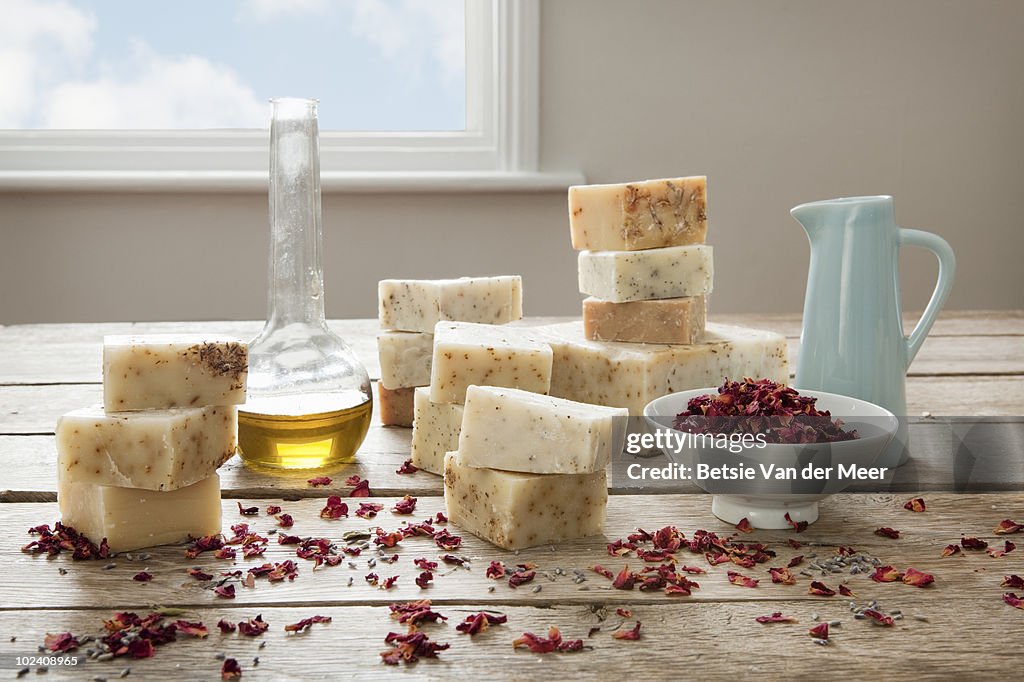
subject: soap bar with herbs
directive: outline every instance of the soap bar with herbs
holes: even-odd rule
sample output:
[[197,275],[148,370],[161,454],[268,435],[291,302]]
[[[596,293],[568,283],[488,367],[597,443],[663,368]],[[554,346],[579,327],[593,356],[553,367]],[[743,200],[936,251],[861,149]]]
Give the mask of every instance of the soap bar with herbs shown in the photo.
[[631,416],[641,416],[645,405],[652,400],[667,394],[687,390],[720,386],[725,378],[767,378],[784,384],[789,381],[787,340],[782,335],[772,332],[708,322],[703,342],[690,345],[656,345],[593,341],[585,338],[582,321],[540,327],[535,330],[551,343],[554,355],[550,395],[582,402],[628,408]]
[[706,298],[702,296],[691,297],[636,301],[616,303],[589,297],[583,301],[582,310],[585,336],[590,340],[640,343],[693,344],[702,340],[706,323]]
[[711,293],[713,286],[713,267],[712,246],[694,245],[662,248],[639,251],[581,251],[578,256],[578,279],[580,292],[609,302],[619,302],[699,296]]
[[604,470],[615,454],[622,452],[627,428],[628,410],[588,404],[515,389],[471,385],[467,391],[464,413],[458,447],[460,461],[467,466],[543,474],[588,474]]
[[221,533],[221,495],[219,477],[214,474],[189,486],[166,492],[97,485],[69,480],[64,475],[58,478],[58,505],[63,523],[73,527],[97,544],[105,537],[112,552],[123,552],[160,545],[182,543],[192,537],[196,538]]
[[103,381],[104,407],[109,412],[241,404],[245,402],[248,359],[246,345],[235,340],[220,337],[185,334],[155,334],[151,335],[114,335],[104,337],[103,358]]
[[444,487],[447,516],[453,524],[501,548],[515,550],[540,545],[546,545],[599,534],[603,531],[608,496],[605,470],[590,474],[532,474],[471,467],[462,462],[457,451],[445,455]]
[[429,388],[414,388],[414,415],[411,448],[412,463],[419,469],[442,475],[444,468],[444,457],[447,452],[457,448],[463,415],[463,405],[450,403],[431,403]]
[[408,427],[412,426],[414,417],[414,395],[415,387],[410,387],[391,389],[385,388],[382,382],[377,382],[379,398],[377,405],[382,425]]
[[462,321],[489,324],[503,324],[522,318],[522,284],[520,275],[431,280],[381,280],[378,285],[378,309],[380,326],[387,330],[431,333],[438,321]]
[[233,406],[208,407],[109,413],[98,407],[76,410],[61,416],[56,427],[57,466],[60,479],[70,482],[163,491],[180,489],[209,477],[235,453],[237,444],[237,408]]
[[502,386],[547,394],[550,383],[552,352],[548,344],[536,337],[532,329],[459,322],[440,322],[436,327],[431,371],[430,400],[440,403],[464,403],[467,386],[474,385]]
[[706,176],[652,180],[623,184],[587,185],[570,187],[568,195],[572,246],[578,250],[635,250],[704,243],[707,230],[706,201]]
[[426,333],[385,331],[380,333],[377,338],[379,362],[381,370],[380,383],[384,388],[395,389],[430,385],[430,369],[433,345],[433,333]]

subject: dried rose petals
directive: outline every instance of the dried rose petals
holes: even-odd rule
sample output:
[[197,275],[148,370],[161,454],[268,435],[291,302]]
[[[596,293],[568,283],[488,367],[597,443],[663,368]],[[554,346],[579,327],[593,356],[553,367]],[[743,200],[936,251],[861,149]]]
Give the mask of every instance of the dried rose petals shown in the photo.
[[902,579],[902,574],[892,566],[886,565],[882,566],[876,567],[875,571],[869,576],[873,581],[883,583],[895,582]]
[[751,578],[737,572],[731,571],[727,572],[728,579],[731,584],[749,588],[755,588],[758,586],[759,580]]
[[886,615],[875,609],[868,608],[859,612],[871,619],[874,624],[884,626],[894,626],[894,619],[890,616]]
[[893,539],[897,539],[900,538],[900,531],[889,527],[880,527],[875,530],[874,533],[876,535]]
[[278,523],[276,524],[280,527],[287,528],[293,527],[294,523],[293,517],[289,514],[283,513],[276,516]]
[[238,510],[240,515],[245,516],[253,516],[258,514],[259,510],[258,506],[243,507],[241,502],[237,502]]
[[352,487],[356,486],[360,484],[362,480],[360,476],[356,474],[346,477],[344,484],[348,487]]
[[188,575],[193,578],[200,581],[208,581],[213,579],[214,575],[204,572],[202,569],[193,567],[188,569],[187,570]]
[[624,566],[622,570],[617,574],[613,580],[612,587],[622,590],[633,590],[637,577],[637,575],[630,571],[628,566]]
[[415,510],[417,499],[406,494],[393,508],[393,513],[403,515],[412,514]]
[[38,539],[32,541],[21,548],[22,552],[33,554],[45,553],[52,556],[59,554],[63,551],[71,551],[73,560],[106,559],[110,554],[106,538],[102,539],[99,546],[72,527],[57,521],[52,531],[48,525],[42,525],[31,528],[27,531],[31,535],[39,535]]
[[749,534],[754,532],[754,530],[748,518],[744,518],[734,527],[741,532]]
[[206,638],[208,635],[208,629],[202,622],[181,620],[176,620],[174,624],[176,631],[197,638]]
[[397,474],[411,474],[416,472],[420,469],[413,465],[411,458],[404,461],[402,465],[396,471]]
[[789,571],[788,568],[783,567],[781,568],[769,568],[769,573],[773,583],[778,584],[792,585],[796,583],[796,576]]
[[269,623],[263,620],[261,614],[257,616],[238,623],[238,630],[240,634],[254,637],[259,635],[266,631],[269,627]]
[[380,587],[384,590],[388,590],[392,588],[400,577],[398,575],[394,575],[387,578],[382,582]]
[[1004,576],[1004,579],[1000,587],[1007,587],[1024,590],[1024,577],[1014,574]]
[[265,513],[270,516],[276,516],[282,512],[282,507],[278,505],[268,505],[265,510]]
[[612,633],[612,638],[619,640],[635,641],[640,639],[640,633],[641,623],[638,619],[632,629],[628,630],[618,630]]
[[1002,598],[1005,603],[1015,608],[1024,610],[1024,599],[1014,593],[1008,592],[1002,595]]
[[509,576],[508,583],[513,588],[532,582],[534,580],[536,573],[534,570],[520,570],[515,572],[514,572]]
[[547,639],[525,631],[519,638],[513,640],[513,648],[528,647],[533,653],[572,652],[583,650],[583,643],[581,639],[573,640],[563,640],[560,631],[556,626],[550,626]]
[[491,561],[485,572],[485,577],[492,579],[500,579],[506,575],[506,567],[504,563],[500,561]]
[[787,512],[784,517],[787,522],[792,526],[796,533],[800,533],[807,529],[809,523],[805,520],[797,522],[793,520],[788,512]]
[[794,539],[787,539],[787,543],[791,548],[795,550],[799,550],[803,545],[798,541]]
[[483,630],[485,630],[491,625],[503,624],[507,622],[507,616],[502,614],[497,615],[484,612],[480,612],[467,616],[461,623],[456,626],[456,630],[465,634],[472,636]]
[[919,498],[914,498],[908,501],[904,504],[904,509],[915,512],[924,512],[926,509],[926,505],[924,499],[917,497]]
[[377,586],[379,583],[379,577],[376,573],[372,572],[365,575],[364,578],[369,585]]
[[320,476],[309,479],[307,482],[310,487],[319,487],[328,486],[332,483],[332,479],[328,476]]
[[220,619],[217,624],[218,627],[223,634],[231,633],[236,631],[237,627],[234,623],[229,622],[223,619]]
[[906,584],[918,587],[926,587],[934,583],[934,576],[928,573],[923,572],[909,566],[902,577],[902,582]]
[[942,557],[949,557],[958,554],[962,553],[961,547],[959,545],[951,544],[944,548],[942,553]]
[[988,547],[988,542],[975,537],[962,537],[960,541],[961,546],[965,549],[978,550],[983,550]]
[[434,577],[432,571],[423,571],[417,577],[414,581],[416,585],[423,589],[427,588]]
[[384,663],[390,665],[398,665],[399,662],[414,663],[420,658],[437,658],[437,653],[449,648],[451,644],[433,642],[426,634],[411,628],[408,633],[404,635],[397,633],[388,633],[384,642],[393,646],[393,649],[379,653]]
[[187,546],[185,553],[186,558],[193,559],[205,552],[218,550],[224,546],[224,537],[220,534],[216,534],[193,539]]
[[320,518],[331,519],[337,519],[348,516],[349,506],[341,500],[340,496],[334,495],[328,497],[325,505],[320,514]]
[[228,658],[224,660],[221,671],[221,680],[234,680],[239,679],[242,675],[242,670],[237,660],[233,658]]
[[990,547],[985,550],[992,558],[1000,558],[1008,553],[1013,551],[1016,547],[1014,543],[1008,540],[1005,540],[1003,549],[997,549]]
[[452,534],[446,529],[442,529],[434,534],[433,538],[438,547],[445,550],[452,551],[459,548],[462,541],[461,537]]
[[70,632],[65,632],[56,634],[47,633],[44,638],[44,647],[49,651],[55,653],[63,653],[77,648],[80,644],[76,637]]
[[798,622],[796,618],[791,616],[785,616],[780,612],[774,612],[770,615],[766,616],[758,616],[755,620],[759,623],[765,624],[770,623],[778,623],[783,622],[790,623],[794,623]]
[[830,597],[836,595],[836,591],[830,588],[822,582],[816,580],[811,582],[808,590],[808,594]]
[[214,552],[215,558],[225,560],[230,560],[236,558],[236,550],[232,547],[227,547],[227,546],[219,549]]
[[372,541],[379,546],[389,548],[394,547],[402,541],[405,536],[399,531],[386,532],[382,528],[378,527],[374,530],[376,534]]
[[841,596],[848,597],[856,598],[856,593],[850,588],[845,584],[840,584],[838,590],[838,591]]
[[235,586],[232,584],[227,584],[225,585],[220,585],[214,588],[214,591],[218,596],[229,599],[234,599],[236,595],[235,592]]
[[429,560],[425,558],[418,558],[413,561],[414,565],[422,570],[427,571],[433,571],[437,570],[438,566],[438,562]]
[[358,517],[366,519],[373,518],[377,515],[377,513],[383,509],[383,504],[375,503],[361,503],[355,514]]
[[787,568],[793,568],[798,566],[803,563],[804,555],[797,555],[790,560],[787,565]]
[[310,617],[304,618],[295,623],[284,626],[284,630],[287,632],[302,632],[308,629],[314,624],[326,624],[332,622],[332,617],[319,615],[315,615]]
[[364,479],[358,481],[350,492],[349,497],[369,497],[371,496],[368,479]]
[[1019,532],[1024,528],[1024,524],[1019,524],[1010,519],[1003,519],[995,528],[993,532],[996,534],[1013,534]]
[[624,618],[632,618],[632,611],[628,609],[616,608],[615,614],[620,616]]
[[829,640],[829,626],[828,622],[823,622],[811,628],[808,632],[809,635],[815,638],[825,640]]
[[439,524],[447,524],[448,520],[447,516],[443,512],[439,511],[435,514],[434,523]]
[[469,560],[452,554],[445,554],[440,557],[444,563],[448,564],[462,567],[469,563]]
[[407,623],[411,626],[416,625],[422,622],[436,622],[439,620],[447,620],[447,618],[439,613],[431,610],[431,600],[427,599],[413,601],[402,603],[394,603],[389,605],[389,609],[391,613],[391,617],[396,619],[400,623]]

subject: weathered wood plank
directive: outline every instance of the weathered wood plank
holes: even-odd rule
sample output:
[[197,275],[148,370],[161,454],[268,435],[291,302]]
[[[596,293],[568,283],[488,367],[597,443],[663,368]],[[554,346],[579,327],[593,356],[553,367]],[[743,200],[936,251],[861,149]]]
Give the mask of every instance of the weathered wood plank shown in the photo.
[[[130,680],[219,679],[221,654],[237,659],[243,669],[243,680],[367,679],[418,678],[441,679],[666,679],[687,671],[699,671],[699,678],[735,680],[740,672],[769,679],[818,679],[841,676],[870,667],[873,676],[889,680],[954,679],[1005,679],[1018,663],[1019,652],[1005,643],[1019,641],[1024,632],[1024,621],[1015,610],[997,603],[998,595],[989,591],[979,596],[957,596],[942,607],[917,595],[901,595],[898,603],[906,614],[927,614],[926,623],[907,616],[891,629],[852,619],[844,603],[805,602],[630,604],[632,618],[624,619],[598,601],[588,605],[560,605],[544,609],[525,606],[501,607],[509,621],[471,637],[455,632],[455,625],[467,615],[489,605],[470,603],[439,609],[450,620],[421,627],[434,641],[451,644],[437,659],[424,659],[410,667],[394,668],[380,663],[386,633],[405,631],[389,615],[387,607],[273,607],[261,609],[270,629],[258,638],[219,634],[215,625],[221,618],[234,622],[257,615],[252,609],[219,607],[191,610],[182,617],[204,622],[212,632],[206,640],[183,637],[158,649],[155,657],[143,660],[89,661],[70,673],[52,667],[46,678],[115,679],[126,666],[131,668]],[[47,632],[100,633],[106,612],[84,610],[58,611],[35,611],[30,619],[20,612],[0,612],[0,658],[32,653]],[[539,655],[512,648],[511,641],[525,631],[544,635],[552,624],[567,638],[582,638],[587,648],[579,653]],[[816,612],[822,620],[841,620],[842,625],[832,629],[830,646],[816,646],[807,634]],[[333,619],[298,636],[283,632],[283,626],[318,613]],[[777,610],[797,618],[798,623],[759,625],[754,618]],[[640,641],[616,641],[610,634],[617,629],[630,627],[638,619],[642,624]],[[969,630],[963,627],[964,614],[974,614]],[[594,626],[602,630],[587,637]]]
[[[984,424],[987,430],[982,439],[975,430],[968,444],[972,454],[959,452],[959,441],[949,424],[938,420],[918,420],[910,424],[911,462],[899,469],[886,486],[875,482],[853,485],[849,490],[867,492],[883,490],[891,492],[924,489],[940,491],[963,490],[964,482],[970,482],[973,490],[996,491],[1024,490],[1024,461],[1018,456],[1024,443],[1024,423]],[[345,492],[344,478],[353,474],[369,479],[380,495],[442,495],[443,489],[441,477],[429,473],[397,474],[397,468],[408,458],[410,429],[374,428],[354,462],[330,473],[334,480],[331,486],[316,489],[308,487],[309,472],[269,473],[250,469],[235,457],[219,470],[224,498],[287,498],[318,497]],[[55,444],[53,436],[0,436],[0,471],[6,472],[0,480],[0,502],[51,502],[56,500]],[[625,460],[613,465],[609,485],[611,494],[642,494],[668,492],[703,493],[693,482],[678,482],[669,489],[629,480],[624,473]],[[662,456],[643,460],[647,466],[657,467],[668,463]],[[964,433],[966,426],[958,425],[956,434]]]
[[[0,384],[59,383],[98,383],[101,379],[101,351],[103,335],[119,333],[157,333],[190,332],[231,334],[249,340],[260,330],[261,322],[186,322],[22,325],[0,328]],[[999,374],[1024,373],[1024,311],[1002,312],[958,312],[939,319],[910,371],[912,375],[959,374]],[[375,320],[331,320],[329,326],[348,341],[373,378],[380,377],[375,338],[378,328]],[[717,321],[776,330],[791,337],[791,357],[795,368],[799,332],[799,315],[724,315],[712,317]],[[572,318],[533,317],[521,324],[538,325]]]
[[[1013,552],[998,560],[979,552],[948,559],[940,558],[941,548],[967,534],[993,539],[992,528],[1002,519],[1024,517],[1024,493],[961,495],[928,492],[926,513],[916,514],[902,509],[906,495],[837,495],[823,502],[821,519],[799,536],[787,531],[757,531],[741,540],[764,542],[779,553],[776,561],[741,572],[762,580],[756,589],[737,587],[727,582],[726,572],[735,566],[708,566],[702,556],[683,551],[678,558],[685,564],[707,567],[708,575],[695,576],[701,586],[688,598],[668,597],[662,593],[614,590],[605,579],[587,570],[597,562],[616,572],[627,564],[639,569],[638,559],[609,557],[606,542],[626,535],[639,526],[651,530],[673,524],[689,535],[699,527],[726,535],[735,529],[710,515],[710,497],[697,495],[613,496],[609,503],[605,535],[512,554],[466,534],[456,554],[471,558],[471,569],[452,568],[439,573],[428,590],[421,590],[412,581],[419,572],[412,564],[414,557],[436,559],[441,552],[429,538],[408,538],[386,554],[399,554],[396,564],[368,563],[379,556],[371,547],[352,560],[356,568],[343,564],[313,572],[310,563],[298,559],[300,575],[293,583],[270,584],[259,580],[254,589],[240,588],[231,606],[247,605],[253,608],[287,604],[380,604],[428,596],[440,604],[464,603],[523,604],[542,606],[585,604],[599,599],[611,603],[678,603],[692,601],[807,600],[828,605],[840,601],[808,595],[809,577],[800,576],[795,586],[773,585],[767,577],[767,566],[784,565],[796,554],[832,557],[838,545],[849,546],[903,570],[909,565],[936,575],[936,586],[925,591],[902,584],[876,584],[863,574],[819,577],[835,589],[842,579],[863,599],[894,603],[905,598],[919,598],[945,611],[957,594],[998,596],[1003,573],[1024,573],[1024,553]],[[207,555],[191,561],[185,558],[181,547],[155,548],[144,562],[116,558],[116,568],[105,570],[105,561],[71,562],[67,556],[48,558],[24,554],[18,548],[28,540],[23,529],[56,520],[57,510],[53,504],[3,504],[3,528],[0,557],[5,573],[0,608],[143,608],[154,603],[219,608],[225,601],[184,574],[187,566],[199,565],[217,572],[295,558],[293,547],[270,544],[263,559],[219,561]],[[340,542],[344,532],[381,526],[392,531],[408,520],[389,511],[395,499],[380,499],[385,508],[375,520],[353,518],[330,521],[319,518],[322,499],[283,503],[295,520],[292,534],[325,536]],[[486,578],[483,572],[491,560],[537,563],[537,581],[517,589]],[[224,501],[224,527],[245,520],[261,533],[272,529],[274,520],[264,515],[242,518],[234,501]],[[427,518],[444,507],[441,497],[420,498],[414,519]],[[383,577],[401,575],[394,588],[386,591],[368,585],[363,576],[372,571]],[[580,586],[569,576],[554,576],[555,568],[583,570],[588,579]],[[904,536],[894,541],[872,534],[880,526],[896,527]],[[145,584],[133,582],[132,575],[145,568],[155,579]],[[785,543],[791,537],[806,544],[796,551]]]
[[[918,416],[927,411],[933,415],[956,416],[1024,416],[1024,382],[1018,377],[972,377],[909,377],[907,383],[908,415]],[[102,391],[98,384],[72,384],[68,385],[22,385],[0,386],[0,434],[51,434],[60,415],[83,406],[101,403]],[[380,429],[379,421],[375,416],[373,429]],[[397,434],[407,434],[408,430],[394,429]]]

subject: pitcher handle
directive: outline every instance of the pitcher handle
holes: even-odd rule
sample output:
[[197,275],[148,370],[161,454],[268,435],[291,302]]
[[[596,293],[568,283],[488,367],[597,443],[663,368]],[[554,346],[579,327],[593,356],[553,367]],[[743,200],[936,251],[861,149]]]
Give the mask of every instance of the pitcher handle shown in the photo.
[[950,293],[955,276],[956,262],[952,248],[944,239],[932,233],[911,229],[899,229],[899,246],[916,246],[926,248],[934,253],[939,263],[937,282],[931,297],[921,317],[906,341],[908,353],[907,367],[912,363]]

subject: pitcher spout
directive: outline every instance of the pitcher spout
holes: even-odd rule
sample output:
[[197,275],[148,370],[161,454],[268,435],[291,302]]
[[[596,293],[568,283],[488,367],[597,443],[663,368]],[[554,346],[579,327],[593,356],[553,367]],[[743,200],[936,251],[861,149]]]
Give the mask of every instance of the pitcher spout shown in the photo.
[[799,205],[791,209],[791,214],[811,238],[827,224],[845,224],[858,221],[893,223],[893,201],[890,195],[841,198],[812,202]]

